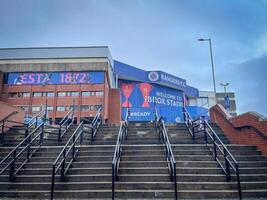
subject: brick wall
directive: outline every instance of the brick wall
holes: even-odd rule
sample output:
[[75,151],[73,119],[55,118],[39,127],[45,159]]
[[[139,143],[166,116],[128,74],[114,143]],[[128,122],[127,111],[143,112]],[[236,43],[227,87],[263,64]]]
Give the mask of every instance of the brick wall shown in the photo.
[[120,93],[120,89],[110,89],[109,92],[109,112],[108,123],[120,123],[121,119],[121,108]]
[[250,112],[240,115],[233,117],[227,113],[227,111],[220,105],[218,104],[210,108],[210,115],[212,122],[217,123],[224,132],[231,142],[237,144],[254,145],[266,155],[267,155],[267,119],[260,115],[254,112]]
[[[9,118],[8,118],[9,120],[17,122],[24,122],[25,112],[18,108],[12,106],[4,102],[0,101],[0,120],[1,120],[7,116],[15,111],[18,113],[13,115]],[[19,125],[14,123],[9,122],[4,125],[6,125],[10,127],[15,125]],[[7,131],[7,129],[3,130],[6,131]]]

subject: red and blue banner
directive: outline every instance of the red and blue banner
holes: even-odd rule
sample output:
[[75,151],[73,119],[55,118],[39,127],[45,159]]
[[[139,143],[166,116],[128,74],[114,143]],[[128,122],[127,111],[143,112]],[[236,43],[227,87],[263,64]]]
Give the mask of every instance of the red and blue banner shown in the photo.
[[37,72],[31,73],[28,72],[24,73],[10,73],[8,74],[7,83],[9,85],[38,85],[57,84],[100,84],[104,83],[104,72],[41,72],[35,73]]
[[150,121],[154,119],[154,108],[156,107],[159,115],[164,117],[165,121],[168,122],[181,121],[182,119],[183,92],[170,88],[154,84],[142,82],[120,81],[122,109],[123,118],[126,112],[126,108],[130,108],[130,116],[129,121]]

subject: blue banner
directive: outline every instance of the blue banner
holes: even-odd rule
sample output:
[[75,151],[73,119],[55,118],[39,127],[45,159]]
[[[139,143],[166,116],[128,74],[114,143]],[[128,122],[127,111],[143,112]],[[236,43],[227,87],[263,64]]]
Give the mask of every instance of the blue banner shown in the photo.
[[224,102],[225,106],[224,104],[225,108],[226,109],[228,110],[230,107],[230,99],[228,95],[224,97]]
[[[150,121],[154,120],[155,114],[156,109],[159,117],[163,117],[164,121],[168,123],[181,122],[183,121],[183,115],[182,111],[183,101],[183,92],[171,88],[149,83],[120,80],[120,84],[121,96],[122,118],[125,118],[127,107],[130,111],[129,114],[129,121]],[[209,119],[208,109],[202,107],[194,106],[186,106],[188,111],[193,118],[204,116]]]
[[154,84],[141,82],[122,81],[120,82],[122,109],[122,116],[124,119],[126,108],[130,108],[130,116],[129,121],[150,121],[154,119],[154,108],[157,108],[159,115],[165,117],[166,122],[180,121],[182,118],[182,112],[183,92],[170,88]]
[[28,72],[24,73],[9,73],[8,76],[7,84],[12,85],[27,85],[31,84],[36,85],[59,84],[99,84],[104,83],[104,72],[45,72],[31,73]]
[[160,71],[151,71],[147,73],[147,77],[149,82],[164,84],[164,85],[175,88],[182,90],[185,90],[187,88],[186,81],[187,80],[182,79],[164,72]]

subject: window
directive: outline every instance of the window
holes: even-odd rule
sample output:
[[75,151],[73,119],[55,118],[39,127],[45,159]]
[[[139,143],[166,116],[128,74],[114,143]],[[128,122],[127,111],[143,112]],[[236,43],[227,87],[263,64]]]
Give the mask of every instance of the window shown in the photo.
[[14,97],[18,97],[18,93],[9,93],[9,97],[14,98]]
[[65,107],[63,106],[57,106],[57,111],[65,111]]
[[26,112],[30,111],[29,110],[29,106],[21,106],[21,110],[22,109]]
[[45,96],[50,97],[54,97],[54,92],[47,92],[47,95]]
[[82,96],[91,96],[91,92],[82,92]]
[[96,91],[95,94],[97,96],[103,96],[103,92],[101,91]]
[[47,111],[52,111],[53,110],[53,106],[47,106]]
[[[73,107],[74,106],[66,106],[66,110],[71,110]],[[75,111],[79,108],[78,107],[76,104],[74,107],[74,111]]]
[[98,109],[102,107],[102,105],[95,105],[94,108],[97,112],[98,110]]
[[66,92],[66,96],[79,96],[79,92]]
[[38,112],[42,109],[41,108],[40,106],[32,106],[32,112]]
[[66,96],[66,92],[58,92],[58,96],[61,97]]
[[82,91],[82,96],[103,96],[103,91],[84,91],[83,93]]
[[72,94],[69,96],[79,96],[79,92],[69,92]]
[[81,105],[80,107],[81,111],[86,111],[90,110],[90,106],[88,105]]
[[26,92],[21,94],[23,95],[21,96],[26,97],[30,97],[30,93],[28,92]]
[[40,92],[34,92],[33,95],[35,97],[42,97],[42,93]]

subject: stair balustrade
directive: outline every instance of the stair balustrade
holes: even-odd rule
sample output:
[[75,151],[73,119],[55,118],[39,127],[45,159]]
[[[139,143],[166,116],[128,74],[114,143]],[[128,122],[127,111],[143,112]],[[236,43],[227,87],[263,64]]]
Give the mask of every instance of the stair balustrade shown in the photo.
[[[218,135],[212,128],[208,122],[206,121],[204,117],[201,117],[197,119],[193,120],[189,113],[186,109],[187,108],[183,107],[183,114],[185,123],[188,128],[189,131],[193,138],[194,140],[195,138],[195,133],[202,133],[204,137],[205,143],[214,156],[215,162],[216,160],[218,164],[226,176],[227,181],[231,181],[231,174],[233,171],[236,176],[237,180],[237,185],[239,197],[239,199],[242,199],[242,193],[240,179],[239,169],[239,165],[237,161],[225,145],[221,140]],[[223,157],[223,161],[219,160],[221,155]]]
[[[51,197],[50,195],[51,200],[53,199],[54,195],[54,191],[55,177],[58,171],[60,170],[60,177],[61,181],[64,181],[65,177],[66,174],[71,165],[80,149],[80,145],[82,144],[85,132],[86,133],[91,133],[91,143],[92,143],[97,132],[102,121],[101,116],[101,112],[100,114],[101,109],[99,109],[95,116],[93,121],[89,125],[85,124],[85,121],[82,121],[78,126],[69,139],[55,160],[52,167],[52,172],[51,193]],[[71,115],[69,115],[67,112],[66,116],[70,116],[71,116],[72,122],[64,126],[70,126],[73,122],[74,110]],[[66,117],[66,119],[71,119],[68,117]],[[92,129],[89,132],[88,129]],[[63,121],[65,120],[60,120]]]
[[93,143],[96,134],[101,123],[102,123],[101,112],[102,108],[101,106],[98,110],[96,115],[93,120],[92,125],[91,140]]
[[[9,180],[12,181],[14,180],[16,175],[25,165],[30,159],[38,150],[42,145],[43,144],[44,134],[44,124],[43,122],[40,124],[29,134],[15,147],[14,147],[12,151],[8,153],[8,155],[0,162],[0,166],[4,164],[4,166],[0,172],[0,175],[4,173],[8,168],[10,168],[9,173]],[[24,161],[23,161],[16,170],[16,163],[17,159],[22,158],[25,156]],[[38,145],[39,146],[34,145],[35,147],[34,149],[30,148],[32,147],[34,142],[38,140],[39,138]],[[24,152],[26,152],[26,157],[24,153]]]
[[127,107],[126,113],[125,120],[120,122],[120,127],[117,139],[117,141],[116,145],[112,162],[112,199],[114,200],[115,198],[115,182],[118,181],[118,174],[121,157],[122,151],[122,145],[124,142],[127,136],[128,130],[128,120],[130,113],[129,107],[128,109]]
[[[25,138],[29,135],[29,131],[37,127],[38,127],[38,123],[43,123],[44,120],[46,116],[45,111],[41,111],[38,113],[33,117],[26,123],[16,121],[8,119],[12,116],[18,113],[17,111],[14,111],[3,119],[1,120],[0,125],[1,134],[1,138],[0,140],[3,145],[4,141],[4,137],[6,132],[11,129],[14,130],[20,131],[20,130],[24,131],[24,138]],[[16,127],[17,126],[19,127]]]
[[[5,132],[11,128],[15,128],[13,127],[15,125],[20,125],[25,126],[25,124],[21,122],[17,122],[9,120],[9,118],[13,116],[19,112],[15,111],[11,113],[5,117],[0,121],[0,126],[1,136],[0,134],[1,138],[0,141],[3,145],[4,141]],[[17,129],[21,130],[21,128],[16,128]],[[25,128],[24,126],[23,129]]]
[[69,111],[62,119],[59,124],[58,133],[58,141],[62,141],[62,139],[72,124],[73,124],[74,120],[74,105],[73,108],[70,110]]
[[174,188],[175,198],[177,200],[178,198],[177,184],[176,167],[176,161],[174,156],[172,150],[169,140],[166,128],[162,117],[159,118],[156,110],[155,112],[155,119],[156,131],[158,132],[159,136],[159,140],[163,143],[165,151],[166,161],[167,159],[168,168],[171,180],[174,184]]

